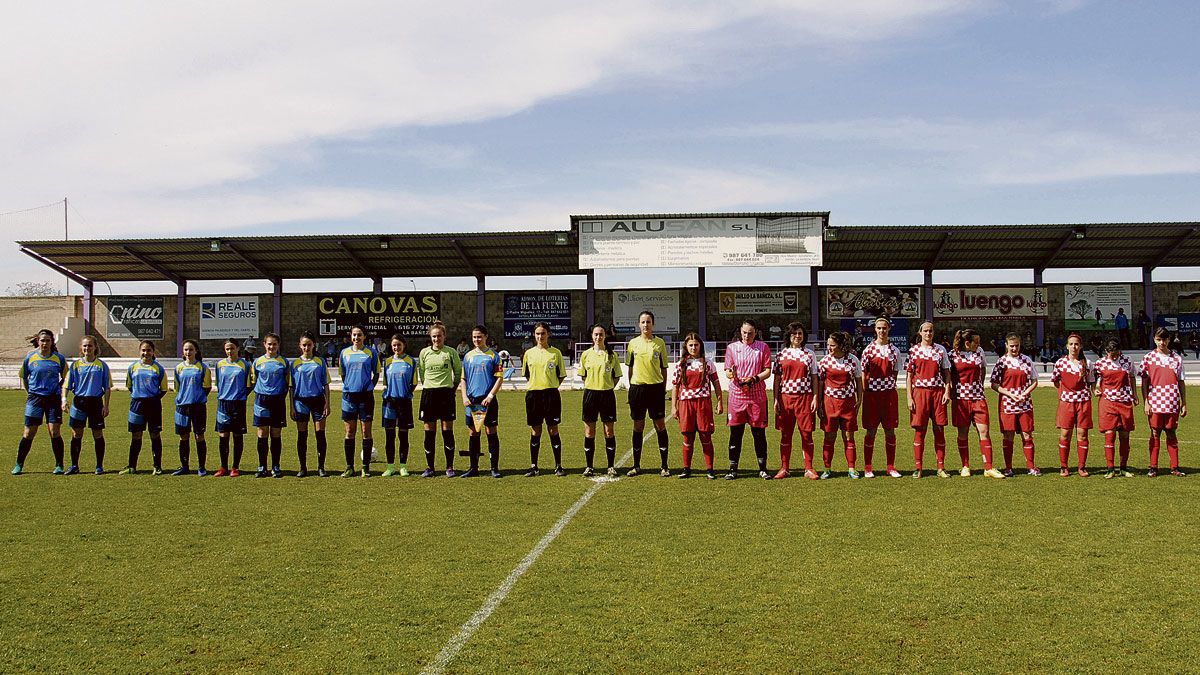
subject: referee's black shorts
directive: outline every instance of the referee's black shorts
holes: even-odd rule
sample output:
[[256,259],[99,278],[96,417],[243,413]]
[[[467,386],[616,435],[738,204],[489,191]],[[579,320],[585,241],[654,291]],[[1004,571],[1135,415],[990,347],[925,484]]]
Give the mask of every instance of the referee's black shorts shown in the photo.
[[561,423],[561,401],[559,389],[528,390],[525,397],[527,424],[532,427],[544,424],[556,426]]
[[652,420],[664,419],[665,415],[665,382],[653,384],[632,384],[629,389],[628,400],[631,419],[638,422],[648,416]]
[[582,413],[582,420],[589,424],[595,423],[598,418],[605,423],[615,423],[617,415],[614,390],[595,390],[585,389],[583,398]]

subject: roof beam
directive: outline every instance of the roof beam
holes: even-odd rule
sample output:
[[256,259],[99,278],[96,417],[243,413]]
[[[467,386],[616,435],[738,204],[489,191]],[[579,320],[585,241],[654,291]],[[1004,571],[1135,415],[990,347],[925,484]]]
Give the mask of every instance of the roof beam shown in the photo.
[[61,265],[50,260],[24,247],[20,247],[20,251],[46,266],[74,281],[86,287],[90,287],[93,282]]
[[947,230],[944,235],[935,253],[927,263],[924,269],[930,271],[934,270],[936,266],[940,261],[952,237],[952,231]]
[[467,267],[477,279],[482,279],[484,276],[471,258],[470,258],[461,244],[456,238],[451,238],[449,242]]
[[375,281],[381,281],[382,277],[380,273],[373,268],[357,254],[356,254],[344,240],[338,240],[337,244],[351,261],[356,266],[368,277]]
[[182,277],[168,270],[144,255],[135,251],[129,245],[123,245],[119,248],[129,256],[167,279],[178,284],[184,281]]
[[1044,271],[1075,236],[1075,231],[1073,228],[1066,231],[1051,253],[1041,260],[1035,268],[1036,271],[1040,272]]
[[1162,265],[1165,260],[1180,246],[1197,233],[1200,228],[1193,227],[1177,237],[1173,240],[1152,258],[1148,264],[1144,266],[1144,269],[1151,270]]
[[223,246],[263,277],[274,282],[279,279],[278,275],[273,274],[264,268],[259,262],[252,258],[233,244],[228,242],[221,242]]

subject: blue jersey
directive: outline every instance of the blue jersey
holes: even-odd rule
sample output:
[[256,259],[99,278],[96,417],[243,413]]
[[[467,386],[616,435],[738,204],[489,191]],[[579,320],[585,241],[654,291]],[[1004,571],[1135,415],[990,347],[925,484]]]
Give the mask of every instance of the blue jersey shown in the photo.
[[175,399],[176,406],[187,405],[207,402],[208,394],[212,387],[210,368],[201,361],[191,364],[184,361],[177,365],[175,371],[176,394]]
[[281,356],[270,357],[265,354],[255,359],[253,369],[255,378],[254,393],[265,395],[281,395],[287,393],[290,383],[290,364]]
[[311,359],[300,357],[293,360],[291,364],[291,376],[294,398],[305,398],[324,397],[326,386],[330,381],[330,375],[323,358],[315,356]]
[[416,370],[414,361],[409,355],[405,354],[398,357],[394,355],[388,357],[384,363],[383,374],[385,382],[384,398],[403,399],[412,399],[416,381]]
[[90,363],[82,359],[78,359],[71,364],[67,378],[67,389],[78,397],[101,397],[112,388],[112,376],[108,365],[98,358]]
[[155,360],[149,364],[139,361],[131,364],[127,372],[127,386],[131,394],[131,398],[140,399],[161,398],[167,391],[167,375],[165,369]]
[[341,351],[339,362],[339,366],[344,392],[359,393],[373,390],[378,380],[380,367],[378,356],[372,348],[364,346],[361,351],[349,347]]
[[495,383],[502,375],[502,367],[500,359],[492,349],[483,350],[473,349],[463,357],[463,378],[466,383],[466,390],[469,397],[485,397],[491,390]]
[[28,393],[45,396],[56,395],[61,392],[67,366],[65,358],[56,351],[44,357],[38,349],[29,353],[25,358],[19,372],[20,378]]
[[245,401],[254,383],[254,371],[250,364],[243,357],[232,361],[225,359],[220,360],[216,366],[217,396],[219,401]]

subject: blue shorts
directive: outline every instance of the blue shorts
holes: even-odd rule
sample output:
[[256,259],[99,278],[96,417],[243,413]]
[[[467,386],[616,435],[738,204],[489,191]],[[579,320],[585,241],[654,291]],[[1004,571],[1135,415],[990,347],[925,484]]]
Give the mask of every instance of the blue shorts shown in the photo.
[[61,394],[43,395],[28,393],[25,409],[25,426],[31,427],[40,425],[44,419],[47,424],[57,424],[62,423]]
[[271,395],[267,394],[255,394],[253,422],[255,427],[263,427],[282,428],[286,427],[286,417],[287,399],[286,394]]
[[148,429],[151,433],[156,434],[162,431],[162,411],[161,398],[132,398],[130,402],[130,407],[128,417],[128,430],[132,433],[139,433]]
[[369,421],[373,419],[375,403],[373,391],[359,392],[343,392],[341,404],[341,417],[343,421],[354,421],[358,420]]
[[176,406],[174,419],[176,434],[181,435],[191,433],[203,435],[205,430],[207,415],[207,403],[194,403]]
[[216,416],[215,431],[243,435],[247,432],[247,404],[246,400],[218,400]]
[[294,417],[297,421],[306,422],[311,418],[314,423],[319,422],[325,419],[325,400],[324,396],[318,396],[316,397],[298,397],[294,399],[293,406]]
[[412,398],[384,398],[382,409],[382,424],[385,429],[397,428],[404,429],[410,429],[414,427],[412,403]]
[[103,413],[104,403],[103,396],[92,396],[86,397],[76,396],[72,399],[69,411],[69,426],[73,429],[82,429],[86,426],[95,429],[105,429],[105,418]]

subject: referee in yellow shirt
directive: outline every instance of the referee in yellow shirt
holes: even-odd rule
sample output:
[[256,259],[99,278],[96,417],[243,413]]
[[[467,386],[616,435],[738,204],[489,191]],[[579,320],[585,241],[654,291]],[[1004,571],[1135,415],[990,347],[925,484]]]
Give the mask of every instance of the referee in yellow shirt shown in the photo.
[[639,475],[645,422],[645,416],[649,416],[655,426],[661,459],[661,476],[669,478],[668,461],[668,435],[665,425],[665,384],[668,365],[666,343],[653,335],[655,317],[651,311],[642,311],[638,321],[641,334],[627,342],[626,364],[629,368],[630,387],[628,397],[628,403],[633,424],[632,444],[634,464],[627,476]]
[[530,448],[531,468],[524,476],[533,477],[538,475],[538,460],[543,422],[547,427],[555,462],[555,476],[566,476],[561,464],[562,446],[558,428],[561,418],[561,402],[559,388],[565,376],[565,365],[561,350],[549,345],[550,329],[546,323],[538,322],[534,327],[535,346],[525,352],[522,359],[523,375],[527,379],[526,404],[527,422],[531,430]]

